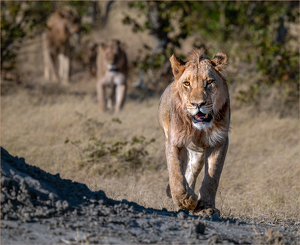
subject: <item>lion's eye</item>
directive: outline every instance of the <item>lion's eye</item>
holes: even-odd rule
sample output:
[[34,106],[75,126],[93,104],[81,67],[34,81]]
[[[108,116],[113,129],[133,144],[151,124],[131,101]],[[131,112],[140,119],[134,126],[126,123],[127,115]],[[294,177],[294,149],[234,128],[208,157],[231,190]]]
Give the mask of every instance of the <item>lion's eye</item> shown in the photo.
[[190,82],[186,81],[183,83],[185,86],[190,86]]
[[207,81],[207,84],[210,84],[215,81],[212,79],[211,79]]

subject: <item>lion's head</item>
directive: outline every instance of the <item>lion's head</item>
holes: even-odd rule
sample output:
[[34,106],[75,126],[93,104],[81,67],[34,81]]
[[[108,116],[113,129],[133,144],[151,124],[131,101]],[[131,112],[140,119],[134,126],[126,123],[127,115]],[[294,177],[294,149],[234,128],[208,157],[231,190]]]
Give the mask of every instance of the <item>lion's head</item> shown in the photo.
[[79,33],[81,28],[80,19],[79,17],[74,16],[74,15],[71,10],[65,9],[59,9],[48,19],[47,24],[49,30],[47,34],[47,36],[48,40],[52,47],[59,49],[64,45],[70,41],[70,37],[73,36],[77,46],[79,45],[80,39]]
[[104,54],[104,60],[110,73],[114,73],[119,72],[120,68],[123,66],[124,60],[124,52],[125,44],[122,43],[118,40],[112,40],[107,43],[101,43],[100,47],[102,51]]
[[175,80],[173,90],[173,98],[176,98],[174,105],[178,115],[182,115],[180,119],[183,128],[191,133],[196,130],[209,132],[216,129],[221,126],[219,122],[223,115],[224,107],[229,101],[229,96],[227,84],[222,72],[228,64],[228,58],[226,54],[222,52],[218,52],[212,60],[203,55],[203,50],[195,50],[190,55],[188,62],[184,62],[177,58],[173,55],[170,60]]
[[81,28],[80,22],[80,18],[75,16],[74,15],[71,10],[65,9],[61,9],[56,12],[56,13],[59,18],[61,18],[61,23],[63,23],[65,27],[65,29],[70,35],[74,34],[79,33],[79,32]]

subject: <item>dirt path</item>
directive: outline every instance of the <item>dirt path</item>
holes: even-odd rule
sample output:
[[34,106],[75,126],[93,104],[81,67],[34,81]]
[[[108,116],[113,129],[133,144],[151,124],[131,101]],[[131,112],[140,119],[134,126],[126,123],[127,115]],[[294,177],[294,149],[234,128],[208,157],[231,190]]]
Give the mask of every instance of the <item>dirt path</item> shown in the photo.
[[144,243],[159,243],[170,244],[195,243],[199,244],[216,243],[234,244],[269,243],[277,243],[296,244],[300,242],[298,228],[291,226],[277,226],[266,223],[260,223],[215,217],[200,217],[190,214],[183,209],[176,212],[167,212],[166,210],[148,209],[126,200],[118,201],[107,198],[103,191],[93,192],[88,189],[86,185],[68,180],[61,179],[59,175],[52,175],[36,167],[26,164],[23,158],[13,157],[5,149],[1,148],[1,244],[49,244],[64,243],[68,244],[89,243],[131,244]]

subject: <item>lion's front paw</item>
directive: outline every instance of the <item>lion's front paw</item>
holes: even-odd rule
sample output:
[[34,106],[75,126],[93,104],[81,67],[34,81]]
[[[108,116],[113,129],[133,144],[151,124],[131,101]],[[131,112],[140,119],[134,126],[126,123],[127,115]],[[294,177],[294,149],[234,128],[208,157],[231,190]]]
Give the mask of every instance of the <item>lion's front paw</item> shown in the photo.
[[198,215],[205,217],[214,217],[212,216],[220,217],[220,211],[213,206],[214,205],[209,205],[209,204],[199,199],[196,208],[194,209],[194,213],[196,213]]
[[172,198],[174,202],[179,208],[184,209],[194,210],[196,208],[197,202],[197,196],[192,189],[188,187],[188,188],[186,191],[183,187],[180,191],[180,189],[178,188],[174,190],[172,192],[169,184],[166,189],[166,193],[168,197]]
[[193,195],[186,194],[181,197],[182,198],[176,198],[178,199],[174,200],[176,202],[177,200],[177,204],[180,208],[185,209],[194,210],[197,204],[197,196],[195,194]]

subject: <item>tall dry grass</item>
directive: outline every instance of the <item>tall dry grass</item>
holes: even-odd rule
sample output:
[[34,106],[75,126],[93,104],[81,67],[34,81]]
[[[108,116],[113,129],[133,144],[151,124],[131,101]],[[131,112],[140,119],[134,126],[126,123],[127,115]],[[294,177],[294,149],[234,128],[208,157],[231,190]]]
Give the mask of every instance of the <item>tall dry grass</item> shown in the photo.
[[[88,81],[84,83],[75,83],[69,88],[60,91],[56,89],[20,89],[2,96],[1,101],[1,145],[13,155],[24,157],[27,163],[37,166],[53,174],[60,173],[61,177],[85,183],[93,190],[104,190],[109,197],[117,199],[127,199],[148,207],[159,208],[176,209],[171,200],[167,198],[165,191],[168,181],[168,176],[164,151],[164,141],[163,134],[157,122],[158,97],[139,100],[128,99],[123,110],[119,114],[101,113],[98,107],[94,90],[94,81]],[[279,114],[264,112],[255,112],[252,107],[238,106],[232,98],[232,118],[229,149],[221,179],[216,202],[217,208],[221,209],[223,215],[244,218],[250,218],[299,221],[299,118],[291,117],[280,118]],[[90,147],[96,147],[96,139],[100,140],[110,146],[117,142],[130,142],[134,136],[144,136],[148,141],[154,137],[155,141],[144,147],[149,154],[141,157],[141,164],[135,166],[114,155],[90,159],[88,155]],[[203,177],[203,173],[199,176],[196,188],[199,189]]]

